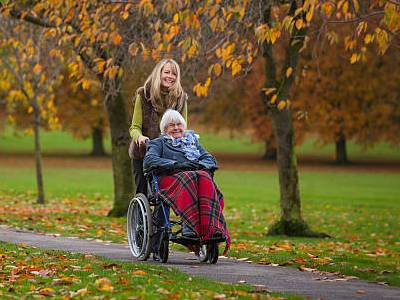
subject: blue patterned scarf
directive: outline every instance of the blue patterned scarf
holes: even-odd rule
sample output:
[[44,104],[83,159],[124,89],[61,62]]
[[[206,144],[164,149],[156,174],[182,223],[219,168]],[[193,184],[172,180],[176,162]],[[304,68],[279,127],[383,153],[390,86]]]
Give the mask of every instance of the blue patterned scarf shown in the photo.
[[197,148],[197,144],[198,136],[199,135],[195,134],[193,130],[186,130],[183,137],[181,138],[174,138],[170,136],[165,134],[164,138],[171,141],[171,146],[179,148],[183,151],[185,156],[188,160],[193,161],[197,160],[200,156],[200,152]]

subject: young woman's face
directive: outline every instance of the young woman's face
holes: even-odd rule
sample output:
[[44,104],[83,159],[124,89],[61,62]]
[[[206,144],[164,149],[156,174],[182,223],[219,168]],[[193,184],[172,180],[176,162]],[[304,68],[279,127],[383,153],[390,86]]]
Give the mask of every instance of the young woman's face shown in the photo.
[[171,122],[167,124],[166,131],[165,131],[166,133],[174,138],[179,138],[183,137],[184,130],[184,126],[182,123],[178,122]]
[[175,83],[177,75],[173,72],[172,66],[170,63],[166,63],[163,68],[161,72],[160,78],[161,80],[161,86],[165,88],[171,88]]

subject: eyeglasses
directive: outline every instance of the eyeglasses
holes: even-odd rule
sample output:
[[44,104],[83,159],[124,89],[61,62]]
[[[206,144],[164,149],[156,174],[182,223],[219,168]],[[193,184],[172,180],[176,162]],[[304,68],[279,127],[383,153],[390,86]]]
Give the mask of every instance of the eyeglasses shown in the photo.
[[180,128],[178,127],[183,127],[183,124],[179,122],[180,123],[168,123],[167,127],[169,128],[173,128],[177,127]]

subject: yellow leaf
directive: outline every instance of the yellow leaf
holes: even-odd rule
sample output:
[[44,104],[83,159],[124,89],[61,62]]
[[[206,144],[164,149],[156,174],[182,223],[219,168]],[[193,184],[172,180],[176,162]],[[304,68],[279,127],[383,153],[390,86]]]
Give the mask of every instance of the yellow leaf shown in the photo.
[[235,60],[232,63],[232,76],[234,76],[240,72],[242,68],[241,64],[237,62],[239,61]]
[[294,68],[290,67],[286,70],[286,77],[289,78],[293,71],[293,69]]
[[276,88],[264,88],[263,87],[262,92],[263,90],[265,95],[269,95],[270,94],[276,90]]
[[179,15],[180,14],[176,13],[173,18],[173,21],[176,25],[178,23],[179,19]]
[[273,95],[271,99],[271,103],[274,104],[275,103],[277,99],[277,95],[275,95],[277,94]]
[[31,105],[28,109],[28,113],[31,114],[33,112],[33,108]]
[[221,75],[222,71],[222,66],[218,63],[217,62],[214,66],[214,72],[217,77],[219,77]]
[[365,44],[368,44],[372,42],[373,38],[371,34],[367,34],[364,39]]
[[210,86],[211,82],[211,78],[209,77],[208,77],[204,86],[208,88]]
[[39,74],[42,70],[42,68],[40,64],[36,64],[33,69],[33,71],[35,74]]
[[90,81],[86,79],[82,80],[82,86],[83,90],[89,90],[90,86]]
[[279,102],[278,106],[277,106],[279,110],[283,110],[286,106],[286,101],[283,100]]
[[357,62],[357,54],[355,53],[353,53],[350,59],[350,63],[353,64]]
[[280,35],[280,31],[278,30],[272,30],[271,33],[271,37],[270,37],[272,45],[273,44],[274,44],[277,39],[277,37],[278,39]]
[[309,22],[312,20],[313,14],[313,10],[311,10],[307,12],[306,17],[306,21]]

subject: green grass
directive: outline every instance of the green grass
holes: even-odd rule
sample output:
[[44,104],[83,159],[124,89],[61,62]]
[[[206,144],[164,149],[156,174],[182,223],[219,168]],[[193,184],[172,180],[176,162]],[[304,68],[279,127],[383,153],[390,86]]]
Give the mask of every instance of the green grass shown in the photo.
[[[276,237],[264,236],[268,226],[279,217],[279,193],[277,175],[273,172],[218,171],[216,179],[224,194],[226,206],[225,213],[232,239],[232,246],[229,255],[265,263],[275,263],[297,267],[313,268],[355,276],[365,279],[385,282],[400,287],[400,225],[399,221],[400,209],[400,174],[390,173],[329,172],[300,172],[300,183],[304,217],[314,230],[325,232],[334,237],[329,239],[289,238],[284,236]],[[49,203],[44,207],[34,204],[35,196],[34,169],[26,169],[0,168],[0,222],[14,226],[67,235],[122,242],[126,240],[124,219],[106,218],[105,215],[112,205],[112,180],[111,171],[107,169],[92,169],[46,168],[44,181]]]
[[[54,297],[58,299],[69,299],[73,298],[84,299],[202,299],[213,299],[225,297],[232,299],[266,299],[270,296],[287,296],[282,294],[262,292],[253,292],[251,286],[243,284],[237,285],[216,283],[200,277],[192,277],[175,269],[150,264],[122,262],[89,255],[70,254],[66,252],[45,250],[34,248],[29,248],[25,245],[16,245],[0,242],[0,263],[1,275],[3,279],[0,283],[0,298],[5,299]],[[288,296],[288,299],[303,299],[302,297]]]
[[[209,132],[205,132],[199,131],[201,142],[210,152],[243,153],[254,153],[262,155],[263,151],[263,143],[252,143],[250,137],[236,134],[232,140],[227,133],[223,132],[217,134]],[[73,138],[70,134],[63,132],[49,132],[41,131],[41,143],[43,153],[61,153],[84,154],[91,152],[91,140],[78,140]],[[385,160],[400,159],[400,147],[391,147],[385,143],[381,143],[372,148],[366,150],[350,141],[348,144],[348,153],[349,159],[381,159]],[[33,151],[33,136],[28,136],[21,133],[14,134],[12,129],[6,128],[5,132],[0,134],[0,152],[13,153],[29,153]],[[333,159],[335,149],[333,144],[322,147],[318,147],[313,138],[309,138],[297,150],[298,155],[308,155],[328,157]],[[105,145],[106,151],[110,152],[110,144],[109,139],[105,139]]]

